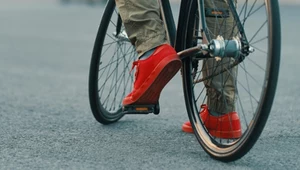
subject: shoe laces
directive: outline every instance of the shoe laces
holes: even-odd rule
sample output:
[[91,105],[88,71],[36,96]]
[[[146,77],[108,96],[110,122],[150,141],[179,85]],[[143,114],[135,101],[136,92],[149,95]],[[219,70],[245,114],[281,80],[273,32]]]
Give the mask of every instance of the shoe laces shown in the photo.
[[130,71],[130,73],[131,73],[133,69],[137,66],[138,66],[139,61],[138,63],[138,61],[134,61],[132,65],[132,67]]
[[136,81],[138,76],[139,68],[138,70],[139,65],[139,61],[138,60],[133,62],[132,67],[130,71],[130,74],[132,72],[135,67],[136,67],[135,78],[134,85]]

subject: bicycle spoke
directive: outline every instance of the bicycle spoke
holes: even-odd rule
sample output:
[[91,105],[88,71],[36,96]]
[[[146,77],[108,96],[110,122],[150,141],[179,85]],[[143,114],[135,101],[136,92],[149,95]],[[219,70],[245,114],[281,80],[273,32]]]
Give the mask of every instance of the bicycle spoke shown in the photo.
[[[243,65],[239,65],[243,69],[246,75],[246,76],[250,76],[250,78],[260,86],[260,87],[263,87],[263,85],[257,80],[248,71],[246,71],[246,69],[244,67],[246,67],[246,65],[244,64],[244,62],[243,62]],[[243,66],[244,65],[244,66]]]
[[255,41],[256,42],[251,42],[250,45],[252,45],[263,41],[269,38],[267,35],[266,37],[264,37],[260,39]]
[[261,5],[256,9],[252,12],[250,13],[249,11],[248,17],[249,17],[255,13],[259,10],[264,6],[266,5],[264,3]]
[[[108,102],[109,99],[112,91],[114,89],[112,88],[116,88],[114,87],[118,84],[116,83],[112,86],[110,86],[110,89],[109,89],[107,97],[104,99],[103,103],[104,105],[107,101]],[[117,69],[117,66],[113,71],[112,69],[112,73],[108,74],[105,80],[106,83],[107,81],[113,74]],[[119,79],[119,77],[117,81],[118,83]],[[125,58],[123,55],[122,58]],[[129,64],[128,62],[127,66]],[[119,65],[119,62],[118,63]]]
[[[244,69],[245,75],[246,80],[247,84],[247,87],[250,93],[251,93],[251,90],[249,85],[248,74],[250,75],[246,70],[246,66],[244,62],[243,63],[244,68],[243,68],[241,64],[240,66]],[[252,99],[250,95],[249,94],[250,100],[250,101],[252,108],[252,112],[254,112],[254,108]]]
[[265,51],[253,45],[252,46],[253,48],[267,55],[268,53]]
[[257,35],[260,30],[266,25],[268,21],[266,20],[256,32],[253,37],[249,40],[249,43],[251,43],[251,42]]
[[111,45],[117,42],[115,40],[114,42],[110,42],[103,45],[103,47],[108,46],[106,45]]

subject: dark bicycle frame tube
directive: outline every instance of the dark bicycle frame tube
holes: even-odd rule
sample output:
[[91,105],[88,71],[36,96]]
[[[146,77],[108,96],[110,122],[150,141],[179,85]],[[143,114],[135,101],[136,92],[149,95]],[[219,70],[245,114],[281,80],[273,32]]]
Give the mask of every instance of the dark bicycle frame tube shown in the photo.
[[163,21],[166,28],[167,36],[169,40],[171,45],[174,46],[175,42],[176,30],[176,26],[175,24],[173,15],[169,0],[160,0],[159,2],[161,6],[161,12]]
[[[182,0],[180,6],[179,16],[178,21],[177,29],[176,31],[176,26],[174,20],[172,11],[169,0],[160,0],[164,22],[168,36],[170,40],[170,44],[174,47],[177,52],[184,50],[184,44],[181,43],[186,41],[183,40],[185,36],[183,30],[187,30],[186,29],[188,23],[187,19],[189,14],[188,12],[191,7],[192,3],[196,0]],[[202,29],[205,30],[206,26],[204,10],[204,1],[202,0],[198,0],[201,5],[201,11],[200,9],[201,15],[202,25]]]
[[[179,14],[177,30],[176,31],[176,26],[175,24],[173,15],[169,0],[160,0],[161,5],[162,9],[162,13],[163,17],[166,27],[168,36],[170,40],[170,44],[174,47],[177,52],[183,50],[182,44],[177,42],[184,42],[182,38],[185,36],[182,36],[182,30],[184,30],[184,27],[187,26],[187,22],[186,19],[188,14],[187,13],[188,9],[193,1],[194,0],[182,0],[181,2]],[[199,0],[201,1],[203,0]]]

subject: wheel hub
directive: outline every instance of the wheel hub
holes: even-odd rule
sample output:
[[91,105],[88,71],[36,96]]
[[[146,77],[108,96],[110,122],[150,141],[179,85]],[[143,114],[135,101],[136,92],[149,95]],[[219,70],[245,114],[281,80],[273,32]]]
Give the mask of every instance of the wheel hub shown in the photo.
[[221,58],[227,57],[231,57],[235,59],[237,59],[240,57],[241,53],[241,46],[242,46],[240,41],[239,38],[235,38],[235,37],[231,40],[223,40],[225,39],[221,36],[216,37],[218,38],[212,40],[209,45],[208,50],[211,56],[216,58],[216,60],[221,60]]

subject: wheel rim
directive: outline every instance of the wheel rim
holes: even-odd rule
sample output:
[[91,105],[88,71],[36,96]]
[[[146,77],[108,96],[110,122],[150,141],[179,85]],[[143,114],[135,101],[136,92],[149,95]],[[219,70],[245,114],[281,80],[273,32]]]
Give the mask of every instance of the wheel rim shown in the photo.
[[[196,80],[203,79],[205,70],[200,66],[207,61],[205,60],[198,62],[194,59],[187,59],[184,63],[183,67],[185,71],[184,75],[188,75],[185,83],[186,89],[185,93],[191,102],[188,103],[188,111],[191,112],[190,119],[193,123],[196,136],[201,144],[207,152],[216,158],[227,158],[240,149],[245,146],[245,143],[252,140],[252,146],[247,146],[248,151],[254,144],[253,139],[248,139],[253,137],[252,132],[255,130],[258,135],[260,134],[265,122],[262,122],[258,130],[256,127],[257,123],[261,119],[266,119],[269,113],[262,115],[263,110],[270,102],[266,104],[266,93],[274,94],[277,80],[277,74],[269,72],[275,66],[271,60],[279,62],[279,56],[280,50],[274,50],[272,42],[281,39],[273,38],[275,34],[281,35],[278,31],[274,31],[274,25],[271,25],[274,20],[270,14],[270,2],[262,0],[253,1],[241,0],[237,9],[240,18],[244,26],[246,35],[251,46],[256,50],[237,65],[239,73],[235,76],[231,74],[231,70],[229,62],[213,66],[216,72],[216,67],[223,67],[228,68],[227,72],[229,76],[233,77],[236,83],[234,90],[235,104],[235,109],[239,114],[242,127],[242,137],[238,139],[224,139],[216,138],[210,135],[204,125],[204,123],[199,116],[201,110],[200,105],[207,103],[208,99],[207,95],[208,84],[204,80],[198,81]],[[187,46],[195,46],[195,42],[202,43],[198,39],[200,32],[199,27],[194,25],[189,25],[194,29],[188,33]],[[220,28],[224,27],[224,21],[221,23],[219,18],[214,18],[217,27]],[[226,80],[223,75],[221,92],[225,93]],[[212,32],[222,32],[208,28],[207,32],[211,34],[208,37],[215,37]],[[270,82],[275,83],[275,87],[270,89]],[[195,15],[196,21],[192,21],[198,24],[198,13]],[[236,33],[231,33],[230,37],[238,36]],[[268,95],[268,100],[273,100],[273,96]],[[269,80],[270,76],[276,77],[274,80]],[[226,98],[221,100],[228,103]],[[239,153],[240,158],[244,153]],[[233,30],[227,27],[226,30]],[[265,112],[270,112],[266,108]],[[255,137],[254,141],[259,138]],[[191,16],[190,20],[194,18]],[[275,53],[276,57],[273,56]]]

